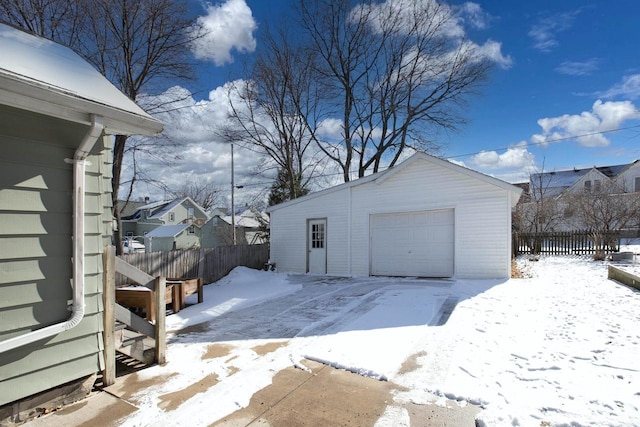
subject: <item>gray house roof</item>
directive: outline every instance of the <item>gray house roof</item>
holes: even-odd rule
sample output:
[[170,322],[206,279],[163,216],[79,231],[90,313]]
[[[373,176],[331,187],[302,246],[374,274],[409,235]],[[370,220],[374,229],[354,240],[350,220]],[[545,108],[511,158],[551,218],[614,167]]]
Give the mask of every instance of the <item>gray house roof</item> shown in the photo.
[[153,238],[168,237],[174,237],[178,235],[193,224],[177,224],[175,225],[166,225],[158,227],[145,235],[145,237]]
[[5,24],[0,24],[0,52],[2,52],[2,62],[0,66],[0,96],[5,100],[5,104],[18,108],[60,118],[87,125],[91,123],[90,114],[102,117],[106,134],[156,134],[162,131],[162,124],[145,112],[121,92],[93,67],[70,49],[46,39],[15,28]]
[[639,160],[630,163],[617,165],[585,168],[576,168],[568,170],[554,171],[532,174],[530,177],[530,191],[534,191],[542,187],[546,197],[551,197],[559,195],[565,190],[570,187],[586,174],[595,169],[609,178],[614,178],[634,164]]

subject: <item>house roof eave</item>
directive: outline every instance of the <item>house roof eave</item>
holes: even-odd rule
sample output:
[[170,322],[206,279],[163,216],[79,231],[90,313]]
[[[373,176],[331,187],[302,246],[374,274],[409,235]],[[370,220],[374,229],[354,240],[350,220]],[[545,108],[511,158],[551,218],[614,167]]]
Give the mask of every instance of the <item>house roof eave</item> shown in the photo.
[[87,125],[91,125],[91,114],[103,117],[104,133],[114,135],[155,135],[163,131],[163,124],[145,113],[141,114],[123,110],[110,105],[104,104],[69,93],[57,88],[35,81],[30,81],[5,72],[0,69],[0,97],[5,105],[20,109],[54,117],[73,122]]

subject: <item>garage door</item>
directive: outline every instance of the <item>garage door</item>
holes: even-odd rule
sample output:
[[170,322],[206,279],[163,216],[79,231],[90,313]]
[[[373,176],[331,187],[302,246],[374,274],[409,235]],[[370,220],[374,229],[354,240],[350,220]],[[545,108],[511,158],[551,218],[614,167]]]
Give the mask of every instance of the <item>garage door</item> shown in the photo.
[[371,215],[371,275],[398,276],[442,277],[451,277],[454,273],[454,213],[452,209],[443,210]]

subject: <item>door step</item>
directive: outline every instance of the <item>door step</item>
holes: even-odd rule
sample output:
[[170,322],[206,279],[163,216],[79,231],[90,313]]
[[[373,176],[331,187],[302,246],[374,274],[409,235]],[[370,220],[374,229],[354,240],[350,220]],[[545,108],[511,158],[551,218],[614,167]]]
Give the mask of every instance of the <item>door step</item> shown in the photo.
[[153,364],[155,357],[155,344],[153,339],[146,336],[125,328],[118,329],[118,325],[116,325],[116,351],[146,364]]

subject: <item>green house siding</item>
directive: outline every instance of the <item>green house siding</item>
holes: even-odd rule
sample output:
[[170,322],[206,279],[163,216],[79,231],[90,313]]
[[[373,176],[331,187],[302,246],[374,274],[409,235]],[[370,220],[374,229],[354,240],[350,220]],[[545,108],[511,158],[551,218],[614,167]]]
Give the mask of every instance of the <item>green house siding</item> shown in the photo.
[[[0,341],[67,320],[72,297],[72,193],[72,165],[64,161],[71,157],[89,127],[6,107],[0,107],[0,149],[3,154],[0,160]],[[102,254],[104,246],[110,243],[112,220],[110,210],[111,138],[100,138],[88,160],[91,164],[86,169],[85,258],[85,317],[76,327],[52,337],[0,354],[0,406],[99,371],[103,368],[102,315]]]

